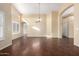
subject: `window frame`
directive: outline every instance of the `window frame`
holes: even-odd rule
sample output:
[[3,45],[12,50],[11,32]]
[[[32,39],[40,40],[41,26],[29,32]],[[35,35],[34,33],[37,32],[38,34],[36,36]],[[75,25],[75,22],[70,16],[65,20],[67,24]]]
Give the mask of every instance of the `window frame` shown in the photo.
[[[20,23],[16,21],[12,21],[12,34],[17,34],[20,33]],[[16,29],[14,30],[14,29]],[[15,27],[15,28],[14,28]],[[18,29],[18,30],[17,30]]]
[[5,15],[3,11],[0,11],[0,13],[2,17],[2,25],[1,23],[0,27],[2,27],[2,37],[0,37],[0,41],[4,40],[5,39],[4,35],[5,23]]

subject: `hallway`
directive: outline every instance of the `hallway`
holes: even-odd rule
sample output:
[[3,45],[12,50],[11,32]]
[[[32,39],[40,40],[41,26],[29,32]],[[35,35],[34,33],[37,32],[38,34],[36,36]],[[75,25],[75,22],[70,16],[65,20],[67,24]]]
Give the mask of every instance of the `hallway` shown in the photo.
[[16,56],[58,56],[56,55],[61,56],[67,56],[74,55],[72,56],[76,55],[79,55],[79,50],[78,52],[79,48],[73,45],[73,39],[64,39],[66,38],[60,39],[61,40],[54,38],[56,39],[48,39],[43,37],[39,38],[33,37],[23,37],[13,40],[13,42],[12,46],[9,46],[9,47],[2,50],[1,52],[8,53],[7,55]]

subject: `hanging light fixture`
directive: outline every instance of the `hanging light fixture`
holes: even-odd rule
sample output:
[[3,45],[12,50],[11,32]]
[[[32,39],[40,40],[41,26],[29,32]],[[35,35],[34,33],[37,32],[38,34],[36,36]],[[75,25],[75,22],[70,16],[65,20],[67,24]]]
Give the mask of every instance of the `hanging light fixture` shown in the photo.
[[40,12],[40,3],[38,3],[39,7],[38,5],[39,9],[39,15],[37,16],[39,16],[37,20],[36,19],[36,23],[39,23],[41,21]]

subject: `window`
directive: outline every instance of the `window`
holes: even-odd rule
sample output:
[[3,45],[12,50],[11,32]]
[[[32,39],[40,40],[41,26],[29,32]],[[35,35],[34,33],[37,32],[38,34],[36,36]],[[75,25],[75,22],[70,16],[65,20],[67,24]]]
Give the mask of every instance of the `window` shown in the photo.
[[3,24],[4,18],[3,20],[4,16],[2,12],[0,12],[0,40],[3,40],[3,26],[4,28]]
[[12,32],[15,34],[19,33],[20,30],[18,29],[20,29],[19,24],[19,22],[17,22],[13,21],[12,24]]

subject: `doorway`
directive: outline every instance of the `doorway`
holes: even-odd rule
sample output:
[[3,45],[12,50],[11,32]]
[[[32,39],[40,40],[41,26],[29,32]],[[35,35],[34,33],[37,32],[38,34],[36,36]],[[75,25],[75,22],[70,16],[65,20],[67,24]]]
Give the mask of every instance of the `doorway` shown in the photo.
[[74,7],[72,6],[68,8],[63,12],[62,17],[62,38],[68,38],[66,39],[71,38],[73,39],[74,37],[74,17],[73,13],[74,11]]
[[74,21],[73,23],[74,18],[73,20],[74,16],[69,16],[65,18],[63,18],[62,29],[62,37],[65,38],[74,38]]

